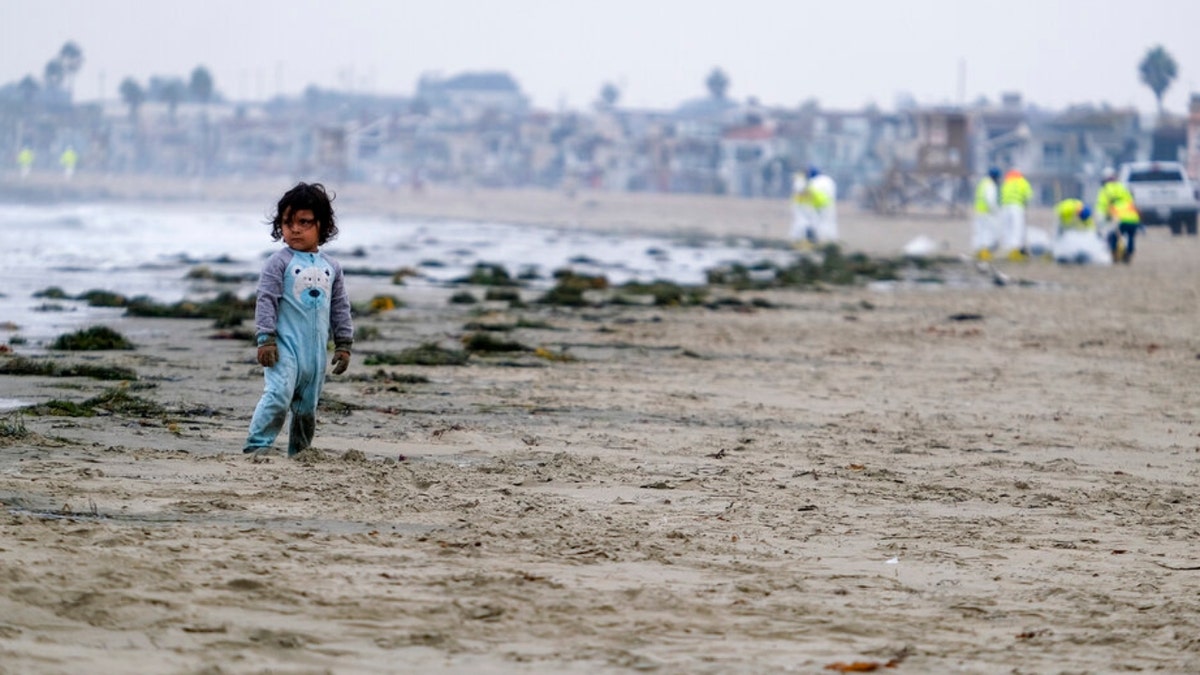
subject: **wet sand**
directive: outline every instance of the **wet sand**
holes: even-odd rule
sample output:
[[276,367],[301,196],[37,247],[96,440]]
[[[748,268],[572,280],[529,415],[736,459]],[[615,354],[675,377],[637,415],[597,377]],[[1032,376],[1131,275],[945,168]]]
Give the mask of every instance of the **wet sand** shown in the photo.
[[[472,309],[361,278],[349,280],[356,301],[388,289],[409,306],[356,321],[379,335],[357,343],[351,371],[328,382],[312,457],[251,463],[239,451],[262,378],[246,343],[219,339],[208,321],[125,319],[114,326],[138,345],[136,351],[55,354],[55,362],[127,365],[140,375],[126,390],[167,409],[158,415],[0,417],[0,673],[383,673],[398,672],[503,673],[818,673],[835,664],[892,664],[896,673],[1197,672],[1200,663],[1200,580],[1195,487],[1200,468],[1198,303],[1200,243],[1153,228],[1131,266],[1071,269],[1042,262],[997,264],[1006,286],[980,271],[977,283],[741,293],[762,306]],[[787,229],[786,210],[773,202],[677,197],[492,193],[356,194],[347,186],[341,206],[432,217],[550,222],[575,212],[579,227],[782,238]],[[475,357],[464,367],[366,366],[363,359],[431,341],[456,346],[470,321],[513,322],[528,320],[503,338],[573,356],[564,362],[523,354]],[[893,253],[914,235],[927,234],[956,251],[966,244],[967,223],[938,217],[881,218],[845,208],[841,226],[849,249]],[[0,376],[0,397],[81,402],[114,384],[90,379]]]

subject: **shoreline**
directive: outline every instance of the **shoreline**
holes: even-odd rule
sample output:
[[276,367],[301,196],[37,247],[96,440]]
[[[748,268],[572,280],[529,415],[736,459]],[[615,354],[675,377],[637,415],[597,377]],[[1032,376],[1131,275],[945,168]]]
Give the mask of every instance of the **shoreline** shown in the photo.
[[[734,237],[786,241],[792,221],[789,200],[704,195],[618,192],[579,190],[570,195],[558,190],[429,187],[419,192],[373,184],[326,182],[338,196],[335,206],[339,214],[367,213],[392,218],[489,222],[568,229],[577,228],[620,234],[648,234],[678,237],[700,236],[717,238]],[[267,212],[278,193],[295,183],[295,179],[187,179],[79,173],[68,181],[58,174],[34,174],[23,181],[11,172],[0,175],[0,199],[12,203],[142,202],[201,208],[208,203],[242,207],[257,214]],[[884,217],[844,202],[839,204],[840,235],[847,249],[878,255],[897,255],[905,244],[919,236],[930,236],[949,253],[965,252],[969,245],[969,208],[954,216],[940,209]],[[1030,209],[1030,225],[1053,231],[1054,214],[1049,206]],[[891,224],[883,230],[872,225],[879,222]]]

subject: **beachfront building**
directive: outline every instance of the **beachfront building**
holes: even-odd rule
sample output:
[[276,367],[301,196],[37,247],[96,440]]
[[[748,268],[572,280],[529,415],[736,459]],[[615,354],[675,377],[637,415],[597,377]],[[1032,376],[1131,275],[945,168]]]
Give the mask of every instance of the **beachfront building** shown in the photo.
[[[61,97],[32,96],[15,84],[0,88],[0,149],[12,157],[27,143],[38,159],[33,170],[51,170],[65,146],[79,151],[79,171],[113,171],[171,176],[329,176],[331,180],[368,182],[415,190],[431,184],[466,187],[639,191],[721,194],[744,198],[785,199],[791,191],[791,174],[815,165],[839,183],[839,197],[886,210],[925,203],[967,203],[959,188],[933,174],[980,175],[990,166],[1021,168],[1033,185],[1036,203],[1047,205],[1066,197],[1091,193],[1102,169],[1133,159],[1194,157],[1200,123],[1163,124],[1144,132],[1135,110],[1080,105],[1058,113],[1026,105],[1018,94],[1004,94],[996,105],[983,101],[970,106],[928,107],[909,105],[887,113],[869,105],[861,110],[822,110],[815,100],[792,107],[770,107],[726,97],[721,87],[668,111],[618,108],[615,96],[587,110],[546,111],[533,108],[513,77],[504,72],[474,72],[445,77],[424,75],[412,96],[390,96],[309,88],[299,97],[279,97],[263,103],[232,103],[215,94],[202,100],[180,98],[177,83],[164,79],[149,88],[146,99],[77,107]],[[930,152],[951,152],[950,165],[933,167]],[[938,146],[948,133],[956,138],[952,148]],[[880,200],[890,192],[901,200]]]
[[1096,191],[1103,169],[1142,157],[1149,147],[1149,138],[1141,129],[1138,113],[1134,109],[1083,105],[1056,112],[1024,107],[1019,96],[1010,93],[998,107],[981,106],[971,111],[975,174],[980,176],[989,166],[1020,169],[1033,186],[1035,203],[1047,206],[1066,198],[1081,198]]

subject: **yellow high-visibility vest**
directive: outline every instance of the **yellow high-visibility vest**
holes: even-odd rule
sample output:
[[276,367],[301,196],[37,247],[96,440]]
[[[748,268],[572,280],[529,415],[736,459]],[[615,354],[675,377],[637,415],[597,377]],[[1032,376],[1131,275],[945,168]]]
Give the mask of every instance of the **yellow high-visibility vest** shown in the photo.
[[975,211],[979,214],[986,214],[994,212],[996,209],[998,197],[998,187],[995,182],[990,176],[986,176],[977,183],[976,190]]
[[1028,181],[1019,172],[1011,171],[1005,177],[1001,189],[1000,201],[1002,205],[1019,205],[1024,206],[1032,199],[1032,189]]
[[1059,226],[1064,229],[1074,229],[1089,230],[1094,229],[1093,221],[1090,217],[1086,220],[1080,219],[1080,213],[1084,207],[1084,203],[1078,199],[1064,199],[1056,205],[1056,210]]
[[1119,223],[1134,224],[1140,224],[1140,215],[1137,210],[1132,194],[1125,185],[1115,180],[1111,180],[1102,185],[1097,197],[1095,212]]

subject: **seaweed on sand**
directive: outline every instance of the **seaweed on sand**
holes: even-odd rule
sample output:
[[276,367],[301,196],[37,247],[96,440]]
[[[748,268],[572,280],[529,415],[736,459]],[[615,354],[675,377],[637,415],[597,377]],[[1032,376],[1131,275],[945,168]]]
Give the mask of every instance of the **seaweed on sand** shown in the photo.
[[130,300],[126,307],[126,315],[147,318],[206,318],[216,320],[225,326],[239,325],[241,320],[253,317],[256,299],[253,295],[244,300],[238,298],[233,292],[222,292],[210,301],[182,301],[169,305],[158,303],[146,296],[138,296]]
[[513,341],[500,339],[487,332],[476,332],[463,336],[462,342],[466,351],[470,353],[525,352],[532,352],[532,348]]
[[628,295],[641,296],[649,296],[652,300],[654,306],[688,306],[702,304],[708,291],[705,287],[686,287],[673,282],[662,280],[656,280],[650,283],[630,282],[618,286],[618,293],[613,300],[613,304],[631,304]]
[[9,416],[4,419],[0,419],[0,439],[18,439],[26,438],[30,433],[25,424],[22,416],[18,415],[14,416]]
[[135,381],[139,378],[134,370],[125,367],[106,365],[74,364],[58,364],[48,360],[13,357],[0,361],[0,374],[24,376],[65,377],[86,377],[101,380],[122,380]]
[[485,291],[485,301],[496,301],[509,303],[510,307],[524,307],[525,305],[518,291],[512,288],[490,288]]
[[477,263],[468,276],[455,279],[453,283],[486,286],[511,287],[521,285],[518,281],[512,278],[506,268],[499,264],[485,263]]
[[870,281],[897,281],[906,270],[917,270],[923,272],[937,272],[946,261],[915,259],[907,257],[872,257],[860,252],[846,254],[834,243],[814,251],[800,254],[789,264],[782,266],[766,261],[751,265],[735,264],[706,270],[707,283],[742,290],[788,287],[819,287],[823,285],[854,285]]
[[103,326],[95,326],[72,333],[61,335],[50,345],[50,349],[76,351],[115,350],[131,350],[135,349],[134,345],[122,335],[113,329]]
[[542,295],[538,302],[542,304],[576,307],[583,307],[589,304],[584,295],[586,291],[604,290],[610,286],[607,277],[578,274],[569,270],[559,270],[554,273],[556,280],[555,286]]
[[387,353],[371,354],[365,357],[363,365],[424,365],[429,366],[462,365],[466,364],[469,358],[468,352],[460,349],[446,349],[433,342],[428,342],[415,347],[406,349],[396,353]]
[[56,286],[52,286],[45,289],[33,293],[32,297],[36,298],[57,299],[69,299],[70,296],[61,288]]
[[73,417],[93,417],[99,411],[116,414],[138,417],[163,417],[167,411],[155,402],[130,394],[128,388],[119,386],[105,390],[101,394],[79,403],[55,399],[25,409],[28,413],[42,415],[53,415]]

